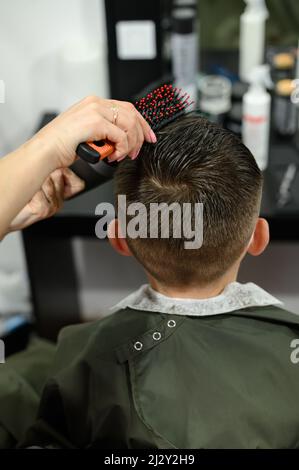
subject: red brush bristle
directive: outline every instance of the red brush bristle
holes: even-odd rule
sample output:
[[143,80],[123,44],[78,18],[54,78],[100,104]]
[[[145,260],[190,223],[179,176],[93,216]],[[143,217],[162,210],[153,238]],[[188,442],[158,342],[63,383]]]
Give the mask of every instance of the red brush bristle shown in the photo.
[[161,128],[183,114],[184,114],[186,109],[193,104],[190,99],[189,95],[181,90],[170,85],[165,84],[147,95],[135,103],[135,106],[138,110],[151,126],[153,130],[157,130]]

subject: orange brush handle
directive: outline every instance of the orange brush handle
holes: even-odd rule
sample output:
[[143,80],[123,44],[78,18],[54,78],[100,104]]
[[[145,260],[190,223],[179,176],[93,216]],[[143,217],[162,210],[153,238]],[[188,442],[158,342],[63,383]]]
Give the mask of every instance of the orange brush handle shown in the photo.
[[109,141],[100,140],[100,141],[87,142],[79,144],[77,148],[76,152],[79,157],[85,161],[90,164],[95,164],[111,155],[115,150],[114,144]]
[[106,158],[112,154],[115,150],[115,147],[111,142],[107,141],[100,141],[103,142],[103,145],[97,145],[97,143],[93,142],[88,142],[86,143],[100,154],[100,160],[102,160]]

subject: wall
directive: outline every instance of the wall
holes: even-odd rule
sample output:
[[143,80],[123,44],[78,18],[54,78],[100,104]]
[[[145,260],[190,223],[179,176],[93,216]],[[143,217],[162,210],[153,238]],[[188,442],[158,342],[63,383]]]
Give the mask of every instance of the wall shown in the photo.
[[[6,102],[0,105],[0,157],[14,149],[32,135],[44,110],[55,110],[63,108],[65,104],[65,97],[70,91],[61,78],[68,76],[68,69],[62,67],[60,55],[65,45],[71,42],[80,43],[89,38],[91,42],[100,44],[104,56],[106,49],[106,38],[103,0],[0,0],[0,80],[5,80]],[[0,243],[0,312],[10,310],[28,310],[27,293],[24,260],[19,234],[13,234]],[[87,94],[90,92],[81,87],[80,91]]]
[[[67,40],[83,40],[90,36],[101,44],[104,52],[106,44],[103,9],[103,2],[99,0],[0,0],[0,78],[6,81],[6,104],[0,104],[0,155],[3,155],[16,147],[30,136],[37,124],[40,114],[46,109],[60,109],[64,100],[63,90],[60,81],[59,52]],[[81,286],[81,301],[85,316],[89,318],[105,313],[109,306],[145,281],[144,275],[138,265],[131,259],[118,257],[105,242],[75,240],[74,245]],[[273,244],[260,259],[247,258],[241,273],[241,279],[255,281],[284,300],[289,308],[299,312],[299,291],[298,287],[299,269],[299,253],[297,244]],[[0,243],[0,312],[7,309],[28,310],[25,268],[20,237],[16,233]]]
[[30,136],[37,123],[39,115],[46,109],[61,109],[61,90],[59,82],[59,53],[65,44],[71,41],[85,40],[86,37],[91,38],[105,46],[106,38],[105,34],[104,9],[102,0],[12,0],[6,1],[0,0],[0,78],[6,82],[6,103],[0,106],[0,156],[17,146]]

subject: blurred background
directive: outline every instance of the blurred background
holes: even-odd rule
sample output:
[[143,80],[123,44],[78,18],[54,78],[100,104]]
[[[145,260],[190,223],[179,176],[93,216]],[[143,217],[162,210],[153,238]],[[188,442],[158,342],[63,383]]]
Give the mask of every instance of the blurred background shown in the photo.
[[[298,117],[296,105],[291,102],[290,81],[299,78],[297,51],[299,36],[299,0],[266,0],[266,8],[256,0],[258,11],[244,15],[246,5],[243,0],[188,0],[152,0],[148,2],[127,0],[0,0],[0,79],[5,83],[5,101],[0,104],[0,157],[5,155],[29,138],[51,113],[58,113],[74,102],[89,94],[120,99],[133,100],[145,90],[165,82],[183,84],[195,98],[202,112],[242,136],[242,110],[252,67],[267,63],[271,87],[263,77],[264,91],[271,96],[270,132],[262,135],[264,143],[269,138],[270,146],[261,157],[267,176],[267,194],[263,208],[273,231],[273,241],[265,254],[258,259],[248,258],[242,267],[240,281],[254,281],[285,302],[286,308],[299,313],[299,235],[299,191],[297,175],[298,141]],[[47,323],[46,315],[56,318],[75,310],[61,325],[73,320],[97,318],[107,313],[112,305],[145,281],[141,268],[132,259],[117,257],[104,240],[97,240],[94,235],[94,217],[95,201],[112,201],[112,182],[106,184],[67,204],[63,212],[52,221],[29,230],[23,239],[20,233],[12,234],[0,243],[0,334],[6,319],[19,314]],[[290,164],[295,172],[289,183],[287,202],[279,205],[277,201],[283,179],[291,174]],[[57,260],[59,253],[68,267],[61,268]],[[275,114],[284,116],[282,124]]]

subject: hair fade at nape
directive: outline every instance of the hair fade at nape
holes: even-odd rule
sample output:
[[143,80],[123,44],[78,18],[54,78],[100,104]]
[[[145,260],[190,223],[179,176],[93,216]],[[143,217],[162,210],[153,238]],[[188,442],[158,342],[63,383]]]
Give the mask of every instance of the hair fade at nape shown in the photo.
[[147,207],[152,203],[203,203],[203,246],[197,250],[185,250],[184,245],[185,239],[140,238],[127,240],[132,252],[150,274],[169,285],[181,285],[193,283],[204,285],[222,276],[241,255],[251,237],[256,219],[259,213],[263,178],[253,156],[237,137],[230,132],[197,115],[187,115],[176,120],[158,132],[158,142],[154,145],[145,143],[137,160],[127,159],[120,163],[115,176],[115,189],[116,195],[122,194],[126,195],[128,203],[141,202]]

